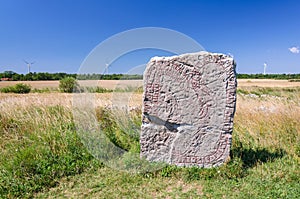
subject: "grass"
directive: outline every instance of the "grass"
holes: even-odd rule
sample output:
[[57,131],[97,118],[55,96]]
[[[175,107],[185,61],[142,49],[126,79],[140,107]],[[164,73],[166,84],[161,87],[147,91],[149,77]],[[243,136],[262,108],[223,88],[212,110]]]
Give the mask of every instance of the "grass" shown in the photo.
[[260,97],[278,97],[289,98],[297,96],[294,94],[300,92],[300,87],[288,87],[284,88],[270,87],[243,87],[237,89],[237,93],[243,95],[250,95]]
[[[138,134],[137,130],[140,125],[140,110],[134,110],[130,112],[114,111],[103,108],[97,108],[96,113],[97,118],[108,139],[125,151],[115,163],[126,171],[111,168],[91,155],[77,133],[71,107],[56,105],[35,105],[27,106],[5,103],[1,105],[0,122],[0,198],[115,198],[260,198],[298,198],[300,191],[300,90],[296,88],[265,90],[259,90],[259,88],[240,88],[244,91],[264,92],[268,96],[255,98],[239,92],[231,152],[231,160],[221,167],[209,169],[193,168],[181,168],[174,166],[164,166],[156,170],[139,172],[128,172],[130,168],[148,166],[144,162],[135,156],[139,149]],[[276,98],[272,97],[274,92],[280,92],[280,97]]]
[[93,93],[106,93],[117,92],[121,93],[130,92],[141,93],[143,92],[143,88],[141,87],[135,87],[129,85],[124,88],[117,87],[113,89],[110,89],[97,86],[95,87],[84,87],[80,89],[84,92]]
[[30,91],[33,93],[48,93],[59,92],[59,89],[57,88],[51,88],[45,87],[47,88],[43,88],[41,89],[35,88]]
[[290,82],[300,82],[300,79],[289,79],[291,80],[287,80]]
[[34,107],[23,109],[20,107],[11,111],[7,110],[0,114],[0,137],[1,141],[0,146],[1,151],[0,164],[0,198],[31,197],[33,193],[56,185],[61,177],[78,174],[90,167],[92,167],[95,163],[92,157],[83,146],[75,131],[71,112],[60,106],[47,107]]
[[[118,87],[114,89],[112,89],[104,88],[99,86],[93,87],[84,87],[84,86],[77,89],[79,91],[78,92],[97,93],[110,93],[114,92],[121,93],[132,92],[137,93],[141,93],[143,92],[143,88],[142,87],[138,87],[130,86],[130,85],[123,88]],[[24,91],[19,89],[16,89],[16,85],[27,86],[29,85],[21,84],[17,84],[13,86],[8,86],[1,88],[0,89],[0,93],[25,93]],[[31,92],[32,93],[46,93],[59,92],[61,91],[57,88],[50,88],[46,87],[44,88],[34,88],[30,90],[30,88],[26,93],[27,93]],[[66,92],[69,93],[71,92]]]

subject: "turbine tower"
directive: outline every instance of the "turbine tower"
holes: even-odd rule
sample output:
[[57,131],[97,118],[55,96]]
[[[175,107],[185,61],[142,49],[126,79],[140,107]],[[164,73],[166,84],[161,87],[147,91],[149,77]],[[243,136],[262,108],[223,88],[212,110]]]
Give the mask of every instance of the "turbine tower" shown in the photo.
[[25,60],[23,60],[26,64],[28,68],[28,73],[30,73],[31,66],[36,62],[28,62]]
[[104,64],[106,65],[105,67],[104,74],[105,72],[108,76],[108,72],[109,64],[108,63]]
[[264,73],[262,74],[266,75],[266,73],[267,63],[264,63]]

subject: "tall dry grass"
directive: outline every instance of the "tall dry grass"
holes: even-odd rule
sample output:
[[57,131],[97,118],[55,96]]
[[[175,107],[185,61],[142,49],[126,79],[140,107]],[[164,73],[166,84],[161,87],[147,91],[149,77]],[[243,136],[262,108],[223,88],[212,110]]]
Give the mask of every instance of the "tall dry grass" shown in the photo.
[[[0,197],[8,198],[23,197],[31,197],[34,193],[57,185],[62,177],[78,174],[96,165],[93,158],[82,143],[76,132],[73,115],[73,95],[58,93],[25,94],[27,95],[5,94],[0,94],[0,148],[1,152],[0,163]],[[216,190],[223,185],[218,183],[225,180],[228,184],[220,190],[234,188],[236,182],[240,182],[247,193],[254,189],[254,196],[258,196],[261,189],[254,184],[265,183],[272,187],[279,180],[281,188],[277,190],[281,194],[290,189],[295,196],[300,176],[299,168],[300,159],[300,90],[274,90],[261,91],[257,88],[239,88],[244,90],[238,94],[236,113],[234,123],[233,141],[231,153],[232,161],[218,169],[206,170],[192,169],[187,171],[172,167],[168,167],[160,172],[161,176],[166,177],[176,176],[181,179],[198,180],[208,179],[202,182],[208,186],[202,191],[217,195],[210,188]],[[103,113],[99,107],[111,107],[114,103],[120,103],[125,100],[128,105],[137,108],[141,108],[141,94],[110,93],[95,94],[94,104],[97,109],[97,116],[107,130],[109,136],[120,146],[127,150],[137,150],[137,141],[123,132],[131,128],[126,117],[122,112],[112,115],[107,112]],[[139,125],[140,110],[134,116],[135,126]],[[136,164],[136,160],[126,156],[128,164]],[[277,192],[267,196],[280,197]],[[125,183],[123,178],[119,183]],[[119,116],[119,123],[115,118]],[[156,173],[150,175],[155,177]]]
[[[244,144],[250,145],[254,145],[258,147],[273,149],[280,148],[289,153],[295,155],[300,146],[300,90],[290,93],[288,93],[281,90],[281,95],[264,94],[264,95],[260,97],[251,94],[245,95],[239,94],[238,96],[236,113],[235,117],[234,126],[236,137],[243,141]],[[256,90],[253,87],[251,91]]]

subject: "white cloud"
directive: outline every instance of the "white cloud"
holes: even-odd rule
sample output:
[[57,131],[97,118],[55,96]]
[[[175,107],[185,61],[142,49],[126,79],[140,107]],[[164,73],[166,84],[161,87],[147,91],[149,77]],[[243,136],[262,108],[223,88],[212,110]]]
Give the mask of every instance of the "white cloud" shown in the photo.
[[294,47],[296,46],[289,48],[289,50],[291,53],[298,54],[300,52],[299,47]]

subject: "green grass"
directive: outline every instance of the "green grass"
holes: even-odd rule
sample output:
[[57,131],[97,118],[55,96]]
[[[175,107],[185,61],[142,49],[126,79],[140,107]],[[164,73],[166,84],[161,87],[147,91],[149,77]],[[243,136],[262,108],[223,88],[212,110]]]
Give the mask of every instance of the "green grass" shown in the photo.
[[255,95],[258,97],[277,97],[290,98],[296,95],[294,94],[300,92],[300,87],[294,87],[288,88],[290,87],[285,88],[267,87],[242,87],[244,88],[239,88],[237,89],[237,93],[243,95]]
[[83,91],[91,93],[104,93],[119,92],[119,93],[125,92],[129,92],[142,93],[143,92],[143,88],[142,87],[138,87],[128,86],[124,88],[116,87],[118,88],[113,89],[109,89],[97,86],[98,87],[86,87],[82,88],[82,92]]
[[100,87],[96,86],[98,87],[86,87],[82,90],[92,93],[109,93],[114,91],[112,89],[108,89]]
[[70,111],[60,106],[52,107],[34,107],[24,110],[25,109],[14,110],[0,114],[0,141],[1,139],[0,147],[1,151],[0,162],[0,198],[31,197],[33,193],[57,185],[60,178],[66,176],[78,174],[91,167],[98,164],[83,146],[75,131],[74,125],[72,121],[72,116]]
[[32,88],[30,92],[33,93],[48,93],[59,92],[59,89],[57,88],[44,88],[40,89],[36,88]]
[[[5,108],[0,114],[0,198],[153,198],[298,198],[300,194],[300,136],[299,91],[289,90],[280,90],[282,96],[287,98],[291,91],[295,96],[288,100],[274,102],[278,108],[278,112],[253,112],[249,107],[255,103],[260,104],[262,100],[250,101],[241,97],[243,106],[238,108],[235,119],[230,161],[219,167],[210,169],[194,168],[182,168],[174,166],[164,166],[157,169],[147,171],[148,164],[137,156],[139,149],[139,137],[138,130],[141,124],[140,111],[133,111],[128,113],[101,108],[96,109],[96,116],[108,140],[126,151],[108,168],[108,162],[101,162],[88,153],[94,150],[86,146],[76,130],[72,111],[68,108],[60,106],[26,107],[28,108],[17,107]],[[268,89],[260,92],[272,93],[277,91]],[[142,172],[137,172],[141,167],[146,167]]]
[[[141,93],[143,92],[143,88],[141,87],[135,87],[129,86],[125,88],[121,88],[109,89],[97,86],[98,87],[86,87],[78,88],[79,93],[80,92],[95,93],[109,93],[116,92],[121,93],[128,92]],[[46,93],[59,92],[59,89],[57,88],[44,88],[42,89],[34,88],[27,92],[36,93]],[[0,89],[0,92],[5,93],[24,93],[24,92],[17,90],[13,89],[16,87],[12,86],[8,86]]]

